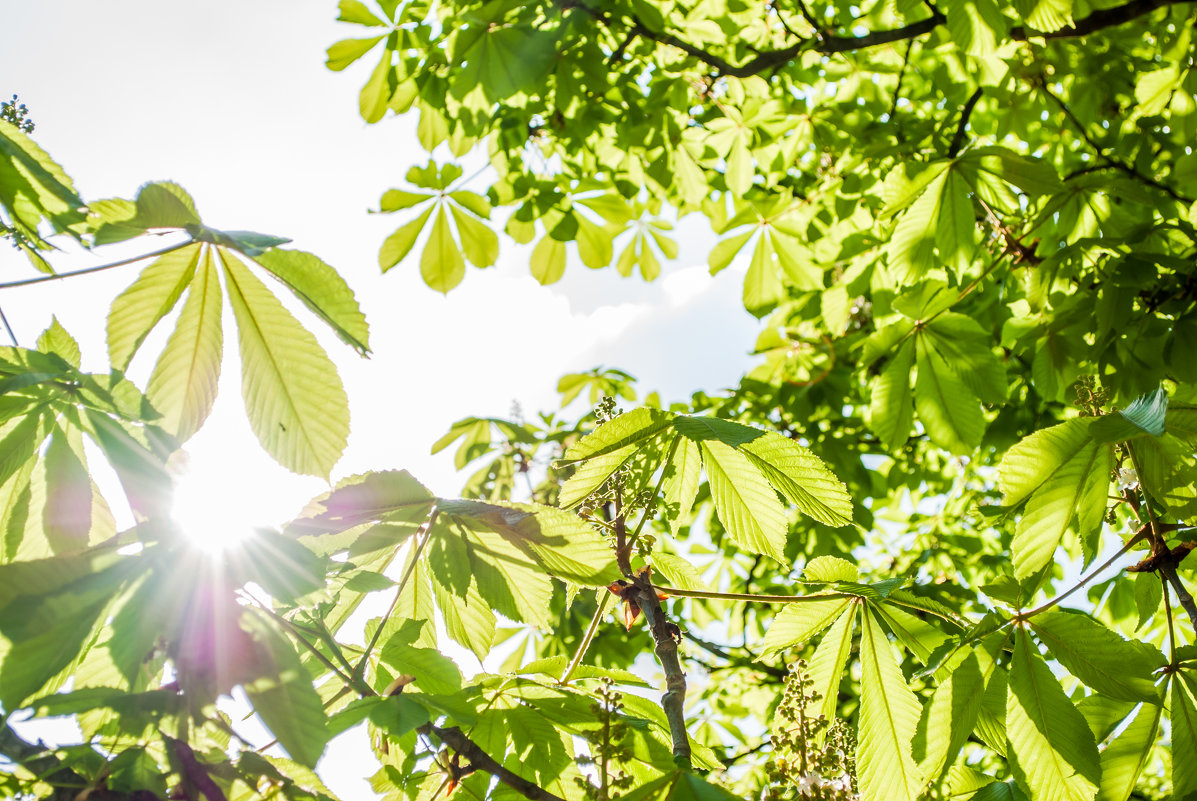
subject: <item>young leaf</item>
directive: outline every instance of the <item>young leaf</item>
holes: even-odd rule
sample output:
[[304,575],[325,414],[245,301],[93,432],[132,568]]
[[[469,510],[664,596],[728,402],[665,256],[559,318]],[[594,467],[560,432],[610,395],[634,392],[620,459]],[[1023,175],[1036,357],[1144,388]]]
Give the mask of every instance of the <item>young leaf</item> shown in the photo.
[[311,253],[277,248],[271,248],[254,257],[255,261],[286,285],[302,302],[332,328],[339,338],[363,355],[369,354],[367,323],[351,290],[344,280],[333,268]]
[[225,265],[226,287],[238,325],[242,366],[242,389],[251,426],[265,449],[285,467],[303,474],[327,476],[347,443],[349,427],[348,401],[334,366],[317,342],[235,256],[226,251],[221,254]]
[[162,415],[161,426],[182,441],[189,439],[202,425],[210,412],[216,397],[223,350],[222,305],[219,280],[211,248],[206,248],[191,284],[188,296],[175,328],[159,357],[147,386],[147,396]]
[[863,617],[861,648],[861,700],[859,730],[858,770],[861,798],[865,801],[916,800],[921,792],[923,779],[912,757],[911,744],[917,728],[921,711],[918,701],[905,682],[888,640],[872,613],[866,611]]
[[436,291],[446,293],[459,284],[465,274],[464,259],[453,237],[443,205],[437,207],[437,211],[428,240],[421,256],[420,268],[422,277],[427,285]]
[[1011,765],[1020,786],[1027,791],[1032,801],[1091,801],[1095,796],[1100,775],[1099,756],[1091,731],[1035,648],[1026,630],[1020,626],[1016,631],[1013,661],[1009,676],[1006,724],[1010,748]]
[[1052,610],[1032,618],[1030,622],[1039,639],[1051,652],[1052,656],[1071,673],[1093,689],[1112,699],[1160,704],[1161,699],[1151,677],[1153,671],[1164,665],[1167,661],[1155,647],[1136,641],[1128,641],[1091,618],[1083,614]]
[[771,623],[761,644],[761,652],[757,660],[765,659],[793,647],[800,646],[819,634],[843,614],[851,602],[849,598],[833,597],[828,599],[803,601],[787,604]]
[[108,317],[107,332],[109,357],[115,369],[124,370],[146,337],[154,327],[175,305],[191,281],[201,255],[207,249],[203,244],[193,244],[162,255],[145,268],[137,279],[114,300]]
[[1140,708],[1132,722],[1105,747],[1100,756],[1101,778],[1096,801],[1127,801],[1154,748],[1159,731],[1163,709],[1162,705],[1145,703]]
[[291,643],[283,636],[255,616],[244,616],[243,622],[253,636],[262,673],[243,687],[257,714],[291,757],[303,765],[314,767],[322,754],[329,738],[323,704]]
[[786,561],[784,553],[788,530],[785,513],[773,489],[752,461],[730,446],[715,440],[700,441],[701,450],[712,497],[718,516],[732,541],[751,553],[767,555],[780,562]]

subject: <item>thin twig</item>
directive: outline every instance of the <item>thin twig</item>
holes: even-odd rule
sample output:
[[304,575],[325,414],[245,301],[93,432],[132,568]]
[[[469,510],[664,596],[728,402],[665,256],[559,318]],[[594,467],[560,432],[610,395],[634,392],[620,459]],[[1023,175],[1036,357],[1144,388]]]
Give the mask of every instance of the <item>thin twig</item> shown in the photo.
[[966,132],[971,115],[976,105],[983,93],[983,87],[978,87],[965,103],[962,109],[960,119],[948,149],[948,158],[955,158],[963,145]]
[[1044,604],[1029,611],[1017,614],[1012,620],[1025,620],[1050,609],[1057,605],[1073,593],[1082,588],[1122,556],[1140,541],[1148,536],[1148,527],[1144,526],[1113,555],[1105,562],[1096,568],[1072,587]]
[[398,604],[407,583],[416,568],[419,558],[424,547],[431,538],[431,530],[439,515],[439,507],[434,505],[430,511],[428,518],[414,536],[415,540],[414,551],[397,585],[395,596],[385,614],[379,622],[377,627],[354,669],[353,675],[355,679],[362,680],[371,653],[378,642],[386,625]]
[[652,584],[653,589],[668,596],[721,600],[735,600],[751,602],[777,604],[811,602],[837,598],[854,598],[859,596],[848,593],[834,592],[809,595],[775,595],[765,594],[721,592],[710,590],[689,590],[656,584]]
[[194,243],[195,239],[188,240],[159,250],[110,263],[68,272],[58,273],[10,282],[0,283],[0,290],[58,280],[107,270],[167,254],[183,248]]
[[19,343],[11,326],[7,318],[4,313],[2,308],[0,308],[0,323],[2,323],[14,347],[19,347]]
[[604,591],[598,602],[598,606],[587,630],[573,658],[557,683],[562,685],[567,684],[573,673],[581,663],[596,633],[612,594]]
[[1194,200],[1181,194],[1171,187],[1152,177],[1139,172],[1134,166],[1108,155],[1105,149],[1091,137],[1086,126],[1076,115],[1068,104],[1050,90],[1046,80],[1040,77],[1035,83],[1044,94],[1053,101],[1063,114],[1106,167],[1123,173],[1131,178],[1161,191],[1178,201],[1187,204],[1192,204]]
[[364,682],[350,674],[346,674],[319,650],[317,646],[308,640],[291,621],[268,608],[260,601],[244,590],[240,594],[252,602],[253,608],[267,616],[288,631],[294,639],[301,644],[327,669],[356,691],[366,695],[370,689]]

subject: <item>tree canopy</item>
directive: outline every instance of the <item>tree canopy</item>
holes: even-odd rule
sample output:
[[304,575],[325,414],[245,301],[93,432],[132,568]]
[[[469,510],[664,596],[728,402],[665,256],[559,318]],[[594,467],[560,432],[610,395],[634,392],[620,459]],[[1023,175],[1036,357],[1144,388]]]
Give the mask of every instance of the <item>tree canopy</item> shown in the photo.
[[[731,0],[563,0],[534,3],[340,0],[347,36],[326,52],[332,71],[364,58],[376,64],[359,96],[367,123],[412,115],[428,163],[414,165],[376,202],[399,226],[379,247],[380,269],[419,270],[430,290],[448,292],[517,243],[542,285],[584,266],[653,281],[679,253],[675,225],[710,225],[709,270],[744,267],[742,306],[761,320],[754,367],[728,392],[700,386],[687,401],[668,404],[614,367],[562,376],[562,407],[527,418],[466,417],[432,445],[469,473],[459,497],[437,497],[399,464],[339,479],[286,522],[258,531],[221,558],[203,557],[171,521],[172,457],[206,422],[218,389],[228,322],[234,323],[246,414],[261,447],[290,471],[329,478],[346,446],[350,405],[336,361],[370,354],[369,325],[337,269],[278,235],[209,227],[182,186],[151,181],[131,199],[85,198],[34,138],[36,114],[14,100],[0,108],[0,233],[27,256],[35,276],[0,276],[0,290],[107,269],[131,271],[107,318],[108,372],[84,373],[77,341],[54,319],[32,348],[0,348],[0,744],[5,794],[62,799],[332,799],[316,768],[330,738],[364,725],[381,766],[371,782],[379,797],[422,801],[457,796],[542,801],[781,799],[1112,801],[1197,798],[1197,607],[1190,593],[1197,491],[1197,110],[1193,4],[1166,0],[972,0],[778,3]],[[20,736],[21,716],[74,716],[83,742],[49,747]],[[222,700],[238,687],[275,742],[251,743]],[[96,251],[95,267],[56,273],[53,250],[64,239]],[[144,387],[125,372],[157,328],[169,329]],[[105,245],[144,240],[144,257],[104,261]],[[119,498],[101,491],[97,458],[119,478]],[[471,651],[487,668],[466,676],[450,654]],[[329,355],[311,331],[324,326],[347,347]],[[277,297],[286,293],[307,309],[301,320]],[[360,607],[380,612],[355,631]]]

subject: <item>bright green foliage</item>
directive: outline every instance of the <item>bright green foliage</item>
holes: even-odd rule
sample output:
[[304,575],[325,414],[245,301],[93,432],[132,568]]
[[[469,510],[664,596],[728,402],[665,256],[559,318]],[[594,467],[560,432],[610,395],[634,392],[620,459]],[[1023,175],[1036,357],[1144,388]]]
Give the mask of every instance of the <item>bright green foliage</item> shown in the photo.
[[[332,736],[365,725],[380,766],[371,786],[387,800],[434,801],[450,792],[488,799],[802,799],[822,790],[865,800],[1076,801],[1197,798],[1197,694],[1191,589],[1197,490],[1197,154],[1191,3],[1072,0],[757,3],[626,0],[568,2],[340,0],[338,17],[359,33],[328,48],[328,68],[370,67],[358,104],[367,123],[409,114],[428,159],[380,197],[378,212],[399,215],[378,256],[382,270],[418,268],[431,289],[447,293],[515,241],[541,285],[583,265],[653,280],[682,254],[677,239],[708,244],[707,267],[743,271],[743,293],[726,310],[760,318],[756,365],[729,391],[668,404],[611,366],[563,375],[561,408],[527,418],[465,417],[431,445],[469,472],[460,498],[439,498],[394,464],[341,480],[277,530],[263,529],[218,560],[200,557],[169,523],[170,457],[208,418],[234,321],[249,423],[265,449],[291,470],[329,477],[347,442],[349,405],[332,359],[259,277],[269,273],[357,354],[369,353],[368,327],[350,288],[331,266],[274,235],[206,228],[188,193],[170,182],[145,184],[135,198],[83,202],[62,169],[11,121],[0,121],[0,229],[44,271],[55,235],[96,247],[164,232],[172,236],[113,302],[107,331],[111,373],[83,374],[81,347],[55,319],[31,349],[0,350],[0,703],[5,714],[74,715],[84,744],[45,750],[0,727],[0,753],[22,766],[0,776],[3,793],[222,798],[331,798],[314,769]],[[287,758],[246,743],[215,700],[240,688]],[[816,742],[769,741],[791,661],[805,662],[802,702],[785,707]],[[114,467],[135,515],[125,531],[92,479],[97,453]],[[123,376],[165,319],[174,320],[143,391]],[[833,789],[800,756],[834,747],[846,774]]]

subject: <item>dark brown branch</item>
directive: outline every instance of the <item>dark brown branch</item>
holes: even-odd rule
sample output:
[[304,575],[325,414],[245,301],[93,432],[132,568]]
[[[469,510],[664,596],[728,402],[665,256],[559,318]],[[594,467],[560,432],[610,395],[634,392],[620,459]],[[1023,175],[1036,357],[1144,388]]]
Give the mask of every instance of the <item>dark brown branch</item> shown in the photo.
[[564,801],[564,800],[502,766],[475,743],[458,727],[438,727],[430,722],[418,728],[419,733],[434,734],[460,756],[469,760],[469,767],[466,771],[481,770],[494,776],[500,781],[533,801]]
[[190,745],[184,741],[176,739],[164,734],[163,738],[173,749],[181,765],[181,772],[185,780],[191,784],[210,801],[228,801],[223,792],[208,773],[206,768],[200,763]]
[[1103,163],[1074,173],[1070,177],[1103,168],[1117,170],[1131,178],[1161,191],[1178,201],[1188,205],[1194,203],[1193,199],[1179,194],[1176,190],[1152,177],[1142,173],[1129,164],[1109,156],[1103,147],[1091,137],[1086,126],[1076,115],[1068,104],[1050,90],[1045,80],[1041,76],[1037,82],[1038,88],[1057,106],[1083,139]]
[[665,673],[666,681],[666,691],[661,698],[661,704],[669,725],[672,739],[674,760],[679,768],[691,770],[691,748],[685,726],[684,707],[686,688],[685,674],[682,669],[678,655],[678,643],[681,638],[680,629],[665,616],[647,569],[636,575],[634,585],[638,592],[638,602],[644,614],[654,640],[654,651]]
[[1039,37],[1047,39],[1075,38],[1085,36],[1105,28],[1119,26],[1158,9],[1185,2],[1191,0],[1133,0],[1120,6],[1096,10],[1072,25],[1052,32],[1040,32],[1020,26],[1013,28],[1010,33],[1011,38],[1018,41],[1024,41],[1030,37]]
[[[816,28],[816,36],[782,49],[760,52],[745,64],[735,65],[709,51],[689,43],[670,33],[653,31],[633,14],[628,34],[674,47],[712,68],[720,75],[743,78],[775,69],[789,62],[805,50],[828,54],[851,52],[918,38],[946,23],[946,16],[934,10],[930,17],[895,29],[876,31],[859,36],[841,36],[825,34]],[[1039,32],[1020,25],[1010,30],[1010,39],[1024,41],[1031,37],[1058,39],[1082,37],[1105,28],[1119,26],[1157,9],[1193,0],[1133,0],[1121,6],[1097,10],[1068,27],[1052,32]],[[616,22],[606,13],[579,0],[558,0],[563,10],[579,9],[610,29]]]
[[983,93],[983,88],[979,86],[968,99],[962,108],[960,120],[949,146],[948,155],[952,159],[958,154],[964,143],[964,139],[972,112]]
[[1167,564],[1159,567],[1159,573],[1163,576],[1176,592],[1179,602],[1189,615],[1192,627],[1197,631],[1197,604],[1182,583],[1173,564]]

